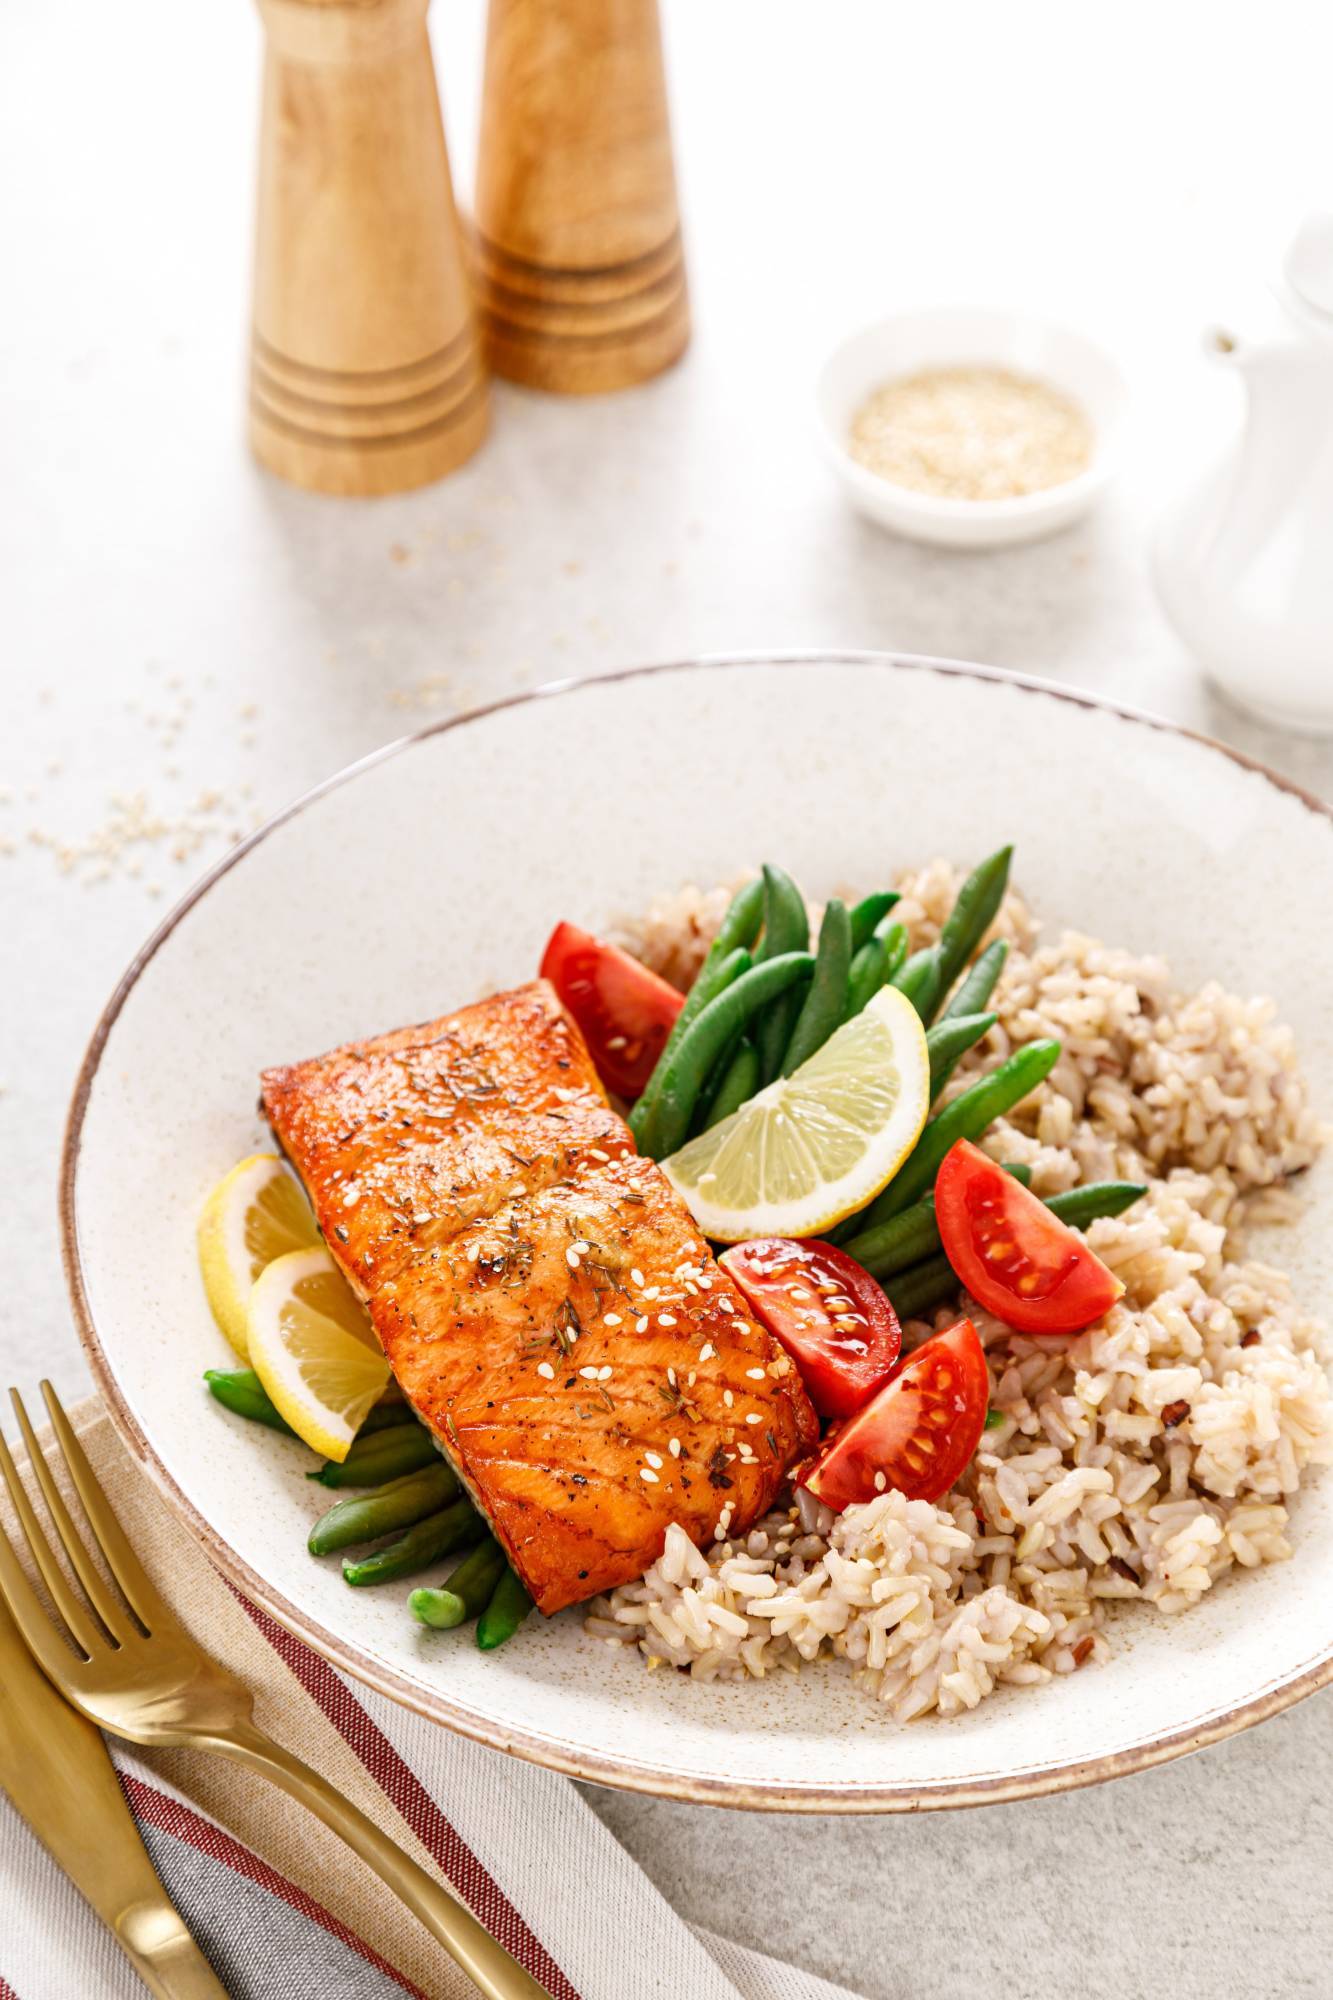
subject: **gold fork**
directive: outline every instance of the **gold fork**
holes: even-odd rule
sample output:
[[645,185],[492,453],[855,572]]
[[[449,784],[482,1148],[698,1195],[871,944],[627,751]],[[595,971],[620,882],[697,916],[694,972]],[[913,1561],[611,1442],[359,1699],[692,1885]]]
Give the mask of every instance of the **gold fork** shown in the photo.
[[74,1592],[37,1518],[7,1445],[0,1434],[0,1470],[42,1580],[65,1629],[62,1634],[26,1577],[7,1535],[0,1531],[0,1591],[33,1656],[60,1692],[91,1721],[121,1738],[143,1745],[182,1745],[218,1752],[265,1776],[308,1808],[370,1866],[439,1942],[488,2000],[550,2000],[546,1993],[465,1907],[319,1775],[254,1724],[251,1691],[195,1644],[158,1593],[135,1556],[50,1383],[41,1384],[55,1434],[98,1550],[124,1601],[109,1588],[68,1511],[16,1390],[10,1392],[31,1463],[59,1543],[82,1588],[86,1603]]

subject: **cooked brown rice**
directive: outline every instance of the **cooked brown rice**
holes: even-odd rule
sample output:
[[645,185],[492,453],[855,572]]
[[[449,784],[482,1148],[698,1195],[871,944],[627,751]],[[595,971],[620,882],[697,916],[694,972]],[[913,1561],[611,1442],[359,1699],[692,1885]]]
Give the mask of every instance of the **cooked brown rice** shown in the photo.
[[[1244,1226],[1293,1214],[1289,1178],[1312,1162],[1325,1136],[1309,1107],[1291,1036],[1267,1000],[1241,1000],[1210,983],[1191,995],[1174,992],[1167,967],[1074,933],[1041,947],[1026,906],[1011,892],[995,926],[1013,946],[995,1001],[997,1028],[959,1067],[950,1094],[1014,1045],[1055,1034],[1065,1051],[1049,1079],[985,1140],[996,1159],[1027,1162],[1040,1194],[1115,1175],[1148,1181],[1149,1193],[1122,1217],[1094,1222],[1088,1240],[1127,1287],[1108,1317],[1073,1339],[1027,1339],[964,1297],[989,1355],[993,1407],[1003,1415],[960,1482],[938,1506],[888,1492],[839,1516],[795,1495],[743,1538],[699,1552],[677,1526],[647,1575],[589,1606],[586,1630],[702,1680],[744,1678],[841,1655],[897,1720],[973,1707],[998,1685],[1039,1682],[1107,1657],[1107,1607],[1123,1599],[1184,1611],[1229,1571],[1287,1558],[1288,1504],[1306,1468],[1333,1461],[1333,1426],[1323,1329],[1295,1303],[1283,1273],[1242,1255]],[[686,890],[653,910],[630,938],[646,962],[686,985],[730,894]],[[898,912],[918,946],[935,938],[958,885],[954,869],[940,861],[904,879]],[[958,1314],[952,1306],[904,1328],[909,1348]]]

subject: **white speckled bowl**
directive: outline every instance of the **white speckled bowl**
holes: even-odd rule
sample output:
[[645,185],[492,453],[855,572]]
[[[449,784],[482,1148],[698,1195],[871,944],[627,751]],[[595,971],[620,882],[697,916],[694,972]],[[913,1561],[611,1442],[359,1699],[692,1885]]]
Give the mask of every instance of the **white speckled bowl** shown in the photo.
[[[1034,1690],[1006,1691],[962,1719],[892,1726],[837,1664],[744,1687],[702,1687],[589,1641],[569,1613],[494,1656],[412,1625],[397,1590],[354,1593],[302,1546],[320,1501],[296,1446],[225,1416],[200,1390],[200,1370],[228,1359],[196,1276],[193,1230],[200,1199],[222,1170],[265,1138],[254,1108],[259,1067],[452,1008],[484,990],[530,977],[553,921],[564,915],[598,928],[686,879],[709,883],[766,854],[783,859],[817,894],[944,851],[967,860],[1015,836],[1017,877],[1046,919],[1169,957],[1180,978],[1271,991],[1298,1032],[1318,1104],[1333,1108],[1333,947],[1325,918],[1333,872],[1333,825],[1326,808],[1218,746],[1046,687],[927,661],[849,657],[700,663],[566,686],[443,725],[368,759],[280,816],[201,883],[149,941],[108,1005],[81,1073],[70,1117],[63,1190],[67,1275],[89,1355],[121,1435],[234,1583],[340,1666],[450,1727],[574,1775],[683,1798],[791,1810],[910,1810],[1035,1795],[1146,1767],[1263,1719],[1333,1677],[1333,1474],[1298,1499],[1291,1563],[1229,1578],[1182,1620],[1132,1610],[1113,1624],[1111,1664]],[[1265,1247],[1317,1301],[1333,1276],[1333,1164],[1309,1175],[1304,1221]]]

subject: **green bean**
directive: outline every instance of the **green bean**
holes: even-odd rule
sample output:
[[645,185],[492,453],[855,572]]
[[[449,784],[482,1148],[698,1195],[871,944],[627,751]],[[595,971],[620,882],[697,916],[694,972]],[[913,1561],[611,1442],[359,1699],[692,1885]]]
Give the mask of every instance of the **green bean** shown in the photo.
[[711,1066],[697,1097],[691,1114],[688,1137],[693,1138],[707,1128],[711,1108],[725,1079],[726,1074],[744,1036],[736,1034]]
[[409,1611],[418,1622],[431,1629],[452,1629],[465,1621],[461,1602],[449,1588],[426,1587],[414,1587],[407,1599]]
[[737,962],[731,971],[725,970],[738,952],[748,952],[758,936],[763,917],[765,888],[762,877],[755,877],[736,893],[687,993],[685,1004],[677,1018],[649,1084],[649,1089],[692,1021],[707,1003],[749,964],[748,954],[743,964]]
[[885,983],[893,982],[905,964],[909,947],[909,937],[906,927],[901,923],[892,923],[877,930],[876,935],[882,938],[887,952]]
[[[961,1283],[944,1255],[938,1255],[899,1273],[890,1274],[883,1284],[900,1318],[919,1316],[960,1290]],[[1100,1215],[1119,1215],[1147,1190],[1143,1185],[1127,1182],[1093,1183],[1047,1198],[1045,1205],[1064,1222],[1082,1227]]]
[[411,1420],[356,1440],[343,1461],[329,1461],[306,1476],[330,1488],[378,1486],[431,1464],[439,1455],[430,1433],[418,1422]]
[[1011,843],[985,859],[964,881],[940,934],[936,948],[940,967],[941,992],[947,992],[994,919],[1006,890],[1013,849]]
[[672,1056],[698,1012],[750,963],[748,957],[742,965],[733,955],[754,945],[763,917],[765,886],[762,877],[755,877],[736,892],[696,975],[652,1073],[628,1120],[638,1140],[637,1117],[641,1123],[647,1120]]
[[885,1288],[896,1313],[901,1320],[919,1317],[961,1289],[961,1284],[945,1256],[940,1254],[892,1278]]
[[1033,1091],[1049,1074],[1061,1054],[1061,1043],[1046,1038],[1025,1045],[943,1108],[927,1122],[908,1161],[864,1214],[862,1228],[868,1228],[901,1212],[933,1186],[936,1173],[946,1153],[959,1138],[978,1140],[993,1121]]
[[675,1053],[645,1130],[637,1135],[641,1152],[659,1159],[677,1150],[688,1132],[693,1109],[708,1073],[734,1035],[762,1008],[812,972],[814,962],[809,952],[793,952],[756,964],[708,1004],[695,1021]]
[[309,1553],[320,1556],[409,1527],[442,1509],[459,1495],[459,1481],[452,1467],[438,1456],[435,1464],[388,1483],[371,1494],[348,1496],[334,1504],[312,1527],[308,1540]]
[[823,914],[813,976],[802,1003],[779,1069],[786,1077],[818,1051],[847,1016],[851,957],[850,917],[845,906],[839,899],[830,899]]
[[711,949],[688,994],[651,1075],[630,1113],[629,1122],[637,1142],[641,1131],[651,1121],[654,1107],[675,1052],[694,1020],[706,1005],[745,971],[751,964],[750,954],[744,947],[738,947],[714,959]]
[[478,1646],[483,1650],[493,1650],[510,1638],[533,1607],[533,1601],[526,1588],[512,1568],[507,1565],[479,1618],[476,1636]]
[[946,1017],[977,1013],[985,1009],[995,988],[1007,958],[1009,947],[1004,939],[996,939],[982,952],[960,982],[944,1013]]
[[871,998],[888,979],[888,951],[884,940],[875,935],[855,953],[849,968],[847,1013],[849,1019],[860,1013]]
[[878,892],[867,896],[853,906],[850,912],[851,944],[853,953],[860,949],[875,934],[883,919],[900,900],[899,892]]
[[408,1598],[409,1609],[419,1622],[433,1629],[450,1630],[479,1615],[491,1598],[505,1565],[503,1552],[493,1538],[489,1536],[464,1557],[441,1588],[422,1587],[413,1590]]
[[996,1023],[998,1016],[993,1012],[968,1015],[945,1016],[928,1030],[926,1038],[930,1067],[930,1090],[932,1102],[937,1098],[952,1075],[962,1055],[982,1039]]
[[1005,1413],[993,1407],[988,1410],[983,1426],[983,1430],[988,1432],[1001,1428],[1006,1420]]
[[764,905],[764,930],[754,958],[759,963],[798,950],[806,950],[809,944],[809,918],[801,892],[788,874],[772,863],[763,866]]
[[[668,1046],[673,1051],[705,1006],[750,969],[754,961],[748,948],[738,947],[712,966],[703,969],[691,989],[677,1024],[682,1029],[678,1036],[673,1032],[673,1038]],[[659,1067],[662,1076],[671,1067],[668,1063]]]
[[705,962],[691,988],[672,1032],[677,1046],[693,1021],[707,1004],[751,966],[752,960],[749,949],[738,947],[711,964]]
[[[925,1024],[930,1025],[949,989],[996,914],[1006,888],[1012,851],[1011,845],[986,858],[963,883],[935,946],[914,953],[893,982],[911,998]],[[967,1011],[980,1011],[981,1002]]]
[[928,1025],[932,1019],[942,990],[940,963],[934,948],[926,948],[918,951],[908,958],[891,982],[911,1001],[922,1020]]
[[397,1580],[416,1573],[460,1547],[475,1541],[486,1533],[485,1525],[466,1496],[418,1521],[400,1539],[357,1560],[344,1560],[342,1577],[349,1586],[362,1587]]
[[711,1121],[712,1108],[726,1079],[732,1062],[746,1038],[743,1029],[734,1033],[710,1069],[697,1098],[690,1118],[689,1137],[695,1137],[706,1129]]
[[[763,937],[755,956],[756,965],[791,953],[808,951],[810,941],[809,920],[803,896],[788,874],[770,863],[763,869],[765,892]],[[755,1028],[755,1040],[764,1084],[777,1076],[801,1006],[800,997],[786,991],[767,1005]]]
[[462,1603],[465,1618],[478,1617],[493,1595],[496,1585],[507,1566],[503,1550],[493,1536],[489,1534],[452,1572],[444,1587]]
[[737,1110],[759,1090],[761,1083],[758,1052],[749,1037],[743,1037],[730,1057],[726,1069],[707,1109],[702,1128],[706,1131]]
[[1046,1198],[1046,1206],[1066,1224],[1081,1228],[1099,1217],[1119,1215],[1147,1192],[1146,1185],[1125,1181],[1092,1182]]
[[764,912],[765,885],[762,876],[756,876],[742,886],[736,893],[721,923],[709,951],[721,959],[737,948],[752,948],[759,934]]
[[[248,1369],[227,1371],[205,1370],[204,1378],[212,1395],[231,1412],[291,1436],[297,1435],[272,1403],[256,1373]],[[357,1434],[357,1440],[388,1427],[404,1427],[413,1418],[409,1407],[400,1397],[390,1401],[373,1405]]]
[[258,1377],[252,1370],[224,1371],[212,1369],[204,1371],[204,1379],[212,1396],[232,1413],[290,1436],[296,1435],[269,1398]]
[[940,1240],[934,1213],[933,1195],[927,1195],[899,1214],[844,1239],[839,1247],[873,1276],[882,1281],[939,1250]]
[[357,1431],[358,1440],[385,1430],[404,1426],[408,1421],[415,1420],[410,1406],[400,1397],[373,1405]]
[[903,924],[881,924],[867,942],[854,954],[849,971],[849,992],[847,1019],[859,1013],[881,987],[892,982],[903,964],[907,950],[907,933]]
[[[882,1280],[937,1252],[941,1248],[933,1194],[929,1193],[895,1216],[844,1241],[841,1248],[875,1277]],[[1007,1164],[1005,1170],[1026,1187],[1030,1182],[1031,1170],[1025,1165]]]

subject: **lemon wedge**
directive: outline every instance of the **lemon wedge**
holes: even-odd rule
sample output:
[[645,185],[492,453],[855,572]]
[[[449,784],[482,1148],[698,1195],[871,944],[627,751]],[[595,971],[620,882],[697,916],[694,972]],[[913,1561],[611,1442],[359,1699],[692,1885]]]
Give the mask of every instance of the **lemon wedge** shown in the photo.
[[247,1360],[246,1309],[251,1286],[267,1264],[287,1252],[319,1244],[319,1234],[303,1190],[275,1154],[257,1153],[241,1161],[211,1191],[200,1215],[197,1233],[199,1263],[208,1300],[218,1325],[240,1357]]
[[362,1422],[389,1382],[390,1370],[367,1316],[324,1247],[288,1252],[268,1264],[250,1290],[247,1312],[248,1357],[272,1402],[305,1443],[328,1459],[343,1460]]
[[660,1164],[683,1197],[703,1233],[716,1240],[735,1242],[758,1236],[812,1237],[869,1202],[889,1182],[914,1146],[930,1109],[929,1061],[923,1025],[910,1001],[894,988],[884,988],[790,1077],[776,1080],[735,1112]]

